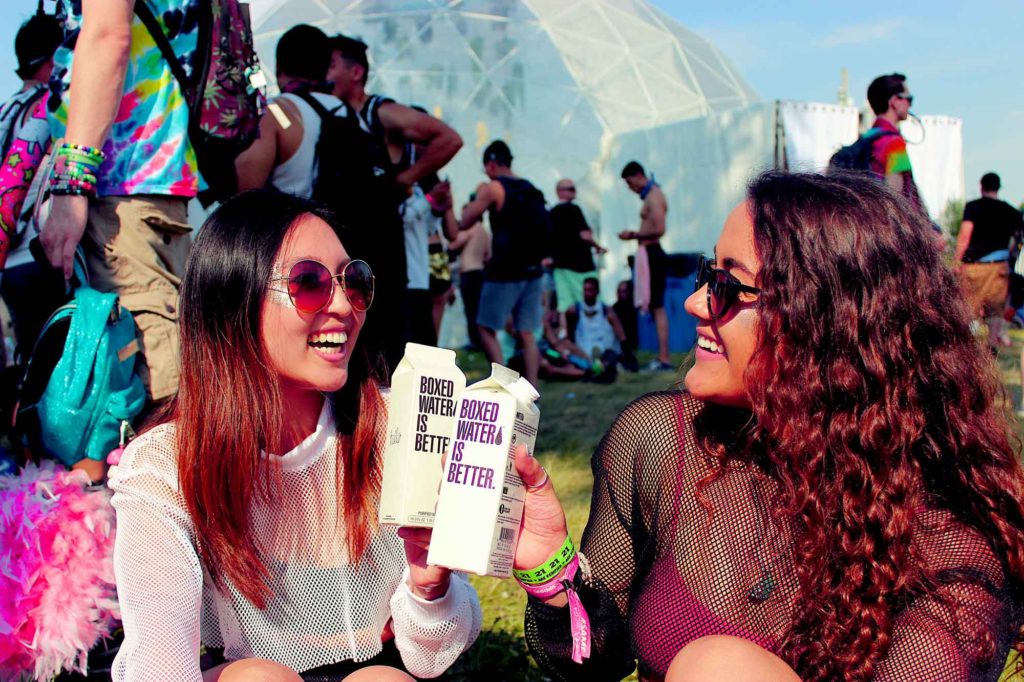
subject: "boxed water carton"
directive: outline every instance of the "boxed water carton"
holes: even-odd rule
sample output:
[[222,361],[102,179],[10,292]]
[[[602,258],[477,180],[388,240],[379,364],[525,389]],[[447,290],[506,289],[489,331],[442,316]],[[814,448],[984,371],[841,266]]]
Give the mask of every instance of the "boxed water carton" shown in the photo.
[[517,543],[526,491],[514,465],[514,449],[523,442],[532,453],[539,423],[539,410],[535,404],[538,394],[532,385],[518,373],[493,363],[491,376],[466,388],[459,399],[451,444],[443,475],[427,563],[458,570],[504,578],[510,576]]
[[422,527],[432,527],[442,469],[442,456],[447,451],[455,422],[457,401],[466,384],[465,376],[455,363],[455,351],[408,343],[403,357],[392,376],[386,447],[383,454],[383,477],[378,518],[382,524]]

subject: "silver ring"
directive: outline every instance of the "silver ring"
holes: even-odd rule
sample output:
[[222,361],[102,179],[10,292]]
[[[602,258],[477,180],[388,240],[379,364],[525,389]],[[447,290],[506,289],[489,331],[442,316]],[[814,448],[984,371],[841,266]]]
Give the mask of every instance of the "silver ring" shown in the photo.
[[537,490],[541,488],[548,482],[549,478],[547,471],[542,466],[542,471],[544,472],[544,476],[540,483],[534,485],[530,485],[526,484],[525,487],[528,491],[532,491]]

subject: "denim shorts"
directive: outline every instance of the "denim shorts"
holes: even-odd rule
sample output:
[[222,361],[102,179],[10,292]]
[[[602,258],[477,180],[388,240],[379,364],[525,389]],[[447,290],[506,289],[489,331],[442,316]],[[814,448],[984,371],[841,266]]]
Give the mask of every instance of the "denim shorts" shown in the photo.
[[507,319],[511,313],[514,332],[531,332],[540,327],[542,318],[542,306],[541,302],[542,282],[540,276],[532,279],[505,282],[488,280],[483,283],[477,320],[478,325],[497,331],[503,330]]

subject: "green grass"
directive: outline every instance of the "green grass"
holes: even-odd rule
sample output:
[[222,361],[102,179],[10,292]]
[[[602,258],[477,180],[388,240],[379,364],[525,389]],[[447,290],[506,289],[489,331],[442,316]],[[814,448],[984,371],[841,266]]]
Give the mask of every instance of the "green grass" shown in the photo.
[[[566,512],[570,533],[578,542],[587,519],[592,483],[590,458],[601,437],[624,406],[642,394],[675,386],[681,380],[682,373],[622,373],[613,385],[541,382],[541,421],[536,453],[550,474]],[[539,681],[548,679],[538,669],[528,653],[523,632],[525,595],[513,581],[473,576],[471,581],[477,589],[484,616],[483,631],[474,646],[462,656],[442,679],[456,681],[492,680],[496,682]],[[1024,342],[1024,332],[1011,332],[1014,347],[1001,350],[996,361],[1013,408],[1020,405],[1022,395],[1019,367],[1020,350]],[[489,367],[481,353],[459,353],[458,361],[470,384],[489,375]],[[1000,682],[1024,682],[1024,676],[1004,674]],[[680,366],[685,360],[679,354],[673,358]],[[642,364],[652,356],[641,357]]]

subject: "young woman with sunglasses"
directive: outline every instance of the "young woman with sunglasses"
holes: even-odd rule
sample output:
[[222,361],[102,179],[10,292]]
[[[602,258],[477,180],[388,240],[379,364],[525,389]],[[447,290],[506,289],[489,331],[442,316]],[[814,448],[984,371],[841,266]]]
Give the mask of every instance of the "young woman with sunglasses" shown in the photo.
[[[698,319],[696,359],[685,379],[686,390],[645,395],[624,410],[595,452],[592,507],[577,559],[544,590],[529,585],[526,635],[538,663],[555,679],[619,680],[638,662],[641,680],[997,680],[1011,646],[1020,648],[1024,575],[1024,481],[996,368],[970,332],[970,317],[952,274],[932,247],[931,226],[891,191],[870,179],[770,173],[753,180],[747,199],[729,215],[716,247],[715,264],[705,264],[686,309]],[[516,464],[528,488],[523,530],[515,561],[518,570],[559,563],[567,526],[551,484],[536,460],[519,451]],[[590,656],[583,659],[582,620],[565,605],[578,597],[590,618]]]
[[[386,403],[376,379],[369,374],[359,335],[374,293],[374,278],[365,262],[350,259],[326,213],[305,200],[275,193],[249,192],[226,202],[209,218],[197,237],[181,288],[180,319],[182,380],[178,395],[159,422],[131,443],[109,478],[119,525],[114,564],[126,637],[112,671],[114,680],[300,680],[385,680],[410,680],[404,672],[372,663],[402,665],[416,676],[433,677],[442,673],[477,637],[482,619],[476,595],[464,578],[425,564],[429,531],[376,526]],[[201,672],[200,647],[221,648],[228,663]]]

